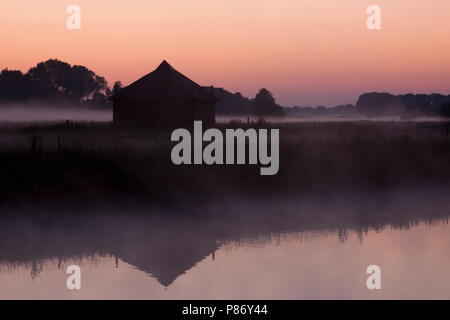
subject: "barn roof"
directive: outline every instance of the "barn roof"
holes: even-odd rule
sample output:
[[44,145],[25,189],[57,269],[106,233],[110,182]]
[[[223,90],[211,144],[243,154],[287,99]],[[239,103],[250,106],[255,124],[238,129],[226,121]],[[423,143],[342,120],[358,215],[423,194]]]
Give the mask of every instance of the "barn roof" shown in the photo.
[[215,100],[212,90],[210,91],[202,87],[185,76],[173,68],[165,59],[155,70],[121,90],[115,97],[114,99],[144,100]]

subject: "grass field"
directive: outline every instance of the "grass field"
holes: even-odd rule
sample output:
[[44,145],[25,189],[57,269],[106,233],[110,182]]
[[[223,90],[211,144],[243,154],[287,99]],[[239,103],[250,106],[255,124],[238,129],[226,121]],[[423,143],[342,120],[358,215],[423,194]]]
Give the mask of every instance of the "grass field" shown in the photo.
[[450,122],[392,122],[354,121],[356,122],[248,123],[232,122],[218,125],[219,129],[256,127],[280,129],[280,170],[276,176],[259,176],[260,165],[241,165],[221,166],[217,165],[177,166],[173,165],[170,158],[171,147],[170,132],[156,131],[145,128],[118,127],[110,123],[67,122],[32,124],[3,123],[0,127],[0,198],[2,207],[47,204],[71,207],[99,205],[122,206],[136,205],[143,206],[172,206],[223,201],[268,199],[286,196],[292,197],[313,195],[326,196],[331,194],[398,189],[419,190],[448,187],[450,182]]

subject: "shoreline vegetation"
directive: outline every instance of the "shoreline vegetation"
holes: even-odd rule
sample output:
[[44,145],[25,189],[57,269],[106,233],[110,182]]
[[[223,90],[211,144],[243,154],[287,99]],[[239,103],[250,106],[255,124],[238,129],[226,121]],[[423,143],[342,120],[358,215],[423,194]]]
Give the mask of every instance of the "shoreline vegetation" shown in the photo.
[[236,121],[218,124],[217,128],[222,131],[228,128],[263,128],[267,129],[276,128],[280,130],[280,170],[276,176],[259,176],[259,166],[249,165],[221,166],[209,165],[175,166],[169,157],[174,143],[169,142],[171,132],[151,130],[143,127],[128,127],[98,122],[64,122],[29,124],[0,124],[0,205],[2,209],[45,207],[61,208],[65,211],[94,207],[105,208],[177,208],[226,202],[243,201],[279,200],[285,198],[317,197],[324,200],[330,197],[358,192],[377,193],[392,190],[418,190],[435,189],[444,190],[450,186],[450,122],[379,122],[373,121],[276,123],[261,121],[248,123]]

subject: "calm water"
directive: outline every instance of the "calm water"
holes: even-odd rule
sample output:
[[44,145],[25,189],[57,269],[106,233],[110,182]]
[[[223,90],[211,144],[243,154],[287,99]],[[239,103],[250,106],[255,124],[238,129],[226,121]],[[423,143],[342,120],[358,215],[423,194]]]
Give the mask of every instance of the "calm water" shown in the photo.
[[[191,209],[179,212],[104,213],[42,217],[40,213],[35,213],[36,218],[16,216],[5,220],[0,227],[0,298],[114,299],[299,299],[322,298],[362,299],[425,298],[450,299],[450,230],[448,219],[450,204],[446,191],[355,195],[322,199],[281,199],[258,203],[227,203],[212,207]],[[72,264],[80,265],[82,273],[82,288],[79,292],[66,289],[66,267]],[[381,266],[382,290],[369,291],[366,286],[366,267],[373,264]]]

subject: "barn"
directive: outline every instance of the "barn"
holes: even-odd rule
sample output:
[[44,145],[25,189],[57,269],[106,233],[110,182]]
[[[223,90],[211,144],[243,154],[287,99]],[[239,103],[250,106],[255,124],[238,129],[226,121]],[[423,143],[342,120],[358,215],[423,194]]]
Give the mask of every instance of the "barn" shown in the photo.
[[120,90],[113,98],[113,115],[114,123],[142,124],[154,127],[173,128],[192,127],[194,120],[203,121],[203,127],[213,127],[215,123],[215,105],[216,99],[213,93],[213,87],[206,89],[197,84],[177,71],[167,62],[163,61],[157,69],[126,87]]

